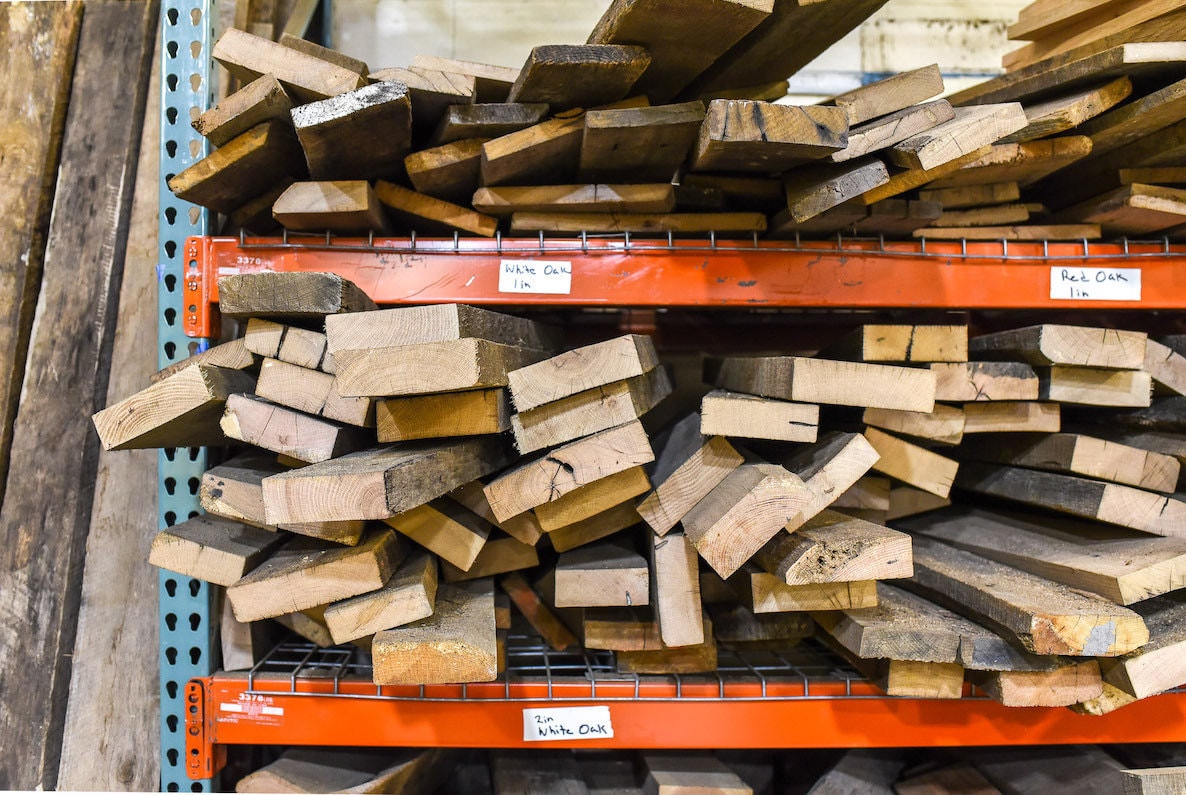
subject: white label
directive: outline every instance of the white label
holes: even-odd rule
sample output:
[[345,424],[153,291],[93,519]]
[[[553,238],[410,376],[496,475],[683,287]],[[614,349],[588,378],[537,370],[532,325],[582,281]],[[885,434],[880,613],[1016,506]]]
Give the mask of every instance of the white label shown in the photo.
[[502,293],[525,293],[566,295],[571,293],[572,268],[571,262],[563,261],[533,260],[501,260],[500,266],[498,291]]
[[1050,299],[1058,300],[1141,301],[1141,270],[1137,268],[1090,268],[1067,266],[1052,266],[1050,274]]
[[523,713],[524,741],[536,741],[613,738],[614,734],[608,706],[538,709],[525,709]]

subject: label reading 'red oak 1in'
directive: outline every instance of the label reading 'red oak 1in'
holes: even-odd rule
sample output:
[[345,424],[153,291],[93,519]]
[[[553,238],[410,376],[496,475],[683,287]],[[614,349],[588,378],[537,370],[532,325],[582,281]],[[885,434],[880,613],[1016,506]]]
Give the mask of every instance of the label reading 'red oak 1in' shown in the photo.
[[612,738],[614,734],[608,706],[539,709],[524,709],[523,714],[524,741],[573,740],[586,739],[590,740]]
[[1052,266],[1050,274],[1050,299],[1058,300],[1141,301],[1141,268],[1091,268],[1067,266]]

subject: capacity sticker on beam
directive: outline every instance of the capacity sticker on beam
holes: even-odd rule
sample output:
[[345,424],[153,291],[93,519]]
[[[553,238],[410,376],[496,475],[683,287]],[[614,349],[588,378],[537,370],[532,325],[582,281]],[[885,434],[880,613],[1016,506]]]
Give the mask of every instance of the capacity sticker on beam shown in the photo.
[[567,295],[571,293],[572,268],[571,262],[563,261],[528,260],[501,260],[500,265],[498,291],[502,293],[519,293]]
[[1050,273],[1050,299],[1058,300],[1141,301],[1141,270],[1137,268],[1091,268],[1067,266],[1052,266]]
[[537,709],[524,709],[523,714],[524,741],[536,741],[613,738],[614,734],[608,706]]

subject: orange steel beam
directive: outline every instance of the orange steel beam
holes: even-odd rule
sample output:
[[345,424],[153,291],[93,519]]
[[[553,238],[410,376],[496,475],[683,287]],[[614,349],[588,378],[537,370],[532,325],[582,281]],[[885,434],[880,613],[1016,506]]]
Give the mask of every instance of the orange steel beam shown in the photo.
[[[687,306],[733,308],[809,307],[1008,309],[1176,309],[1186,306],[1186,246],[1162,244],[1115,244],[1003,242],[884,242],[876,240],[780,241],[633,240],[594,238],[539,241],[533,238],[440,240],[378,239],[338,239],[329,244],[317,238],[246,238],[194,237],[187,240],[182,281],[185,333],[197,337],[218,336],[217,279],[224,275],[274,270],[333,272],[351,280],[381,304],[461,302],[486,305],[650,308]],[[1051,299],[1051,269],[1089,268],[1142,268],[1142,299],[1137,301]],[[548,294],[499,291],[499,271],[507,260],[540,268],[564,262],[573,272],[569,293]]]
[[[803,697],[802,684],[769,683],[763,699],[759,684],[728,686],[722,699],[717,684],[682,684],[679,699],[674,685],[658,681],[611,683],[598,683],[596,699],[588,696],[589,684],[540,683],[469,685],[462,700],[460,686],[425,687],[425,698],[415,698],[420,688],[381,688],[384,695],[407,695],[407,700],[376,699],[377,688],[368,682],[341,682],[338,693],[355,697],[332,696],[333,681],[300,680],[293,695],[289,678],[257,679],[250,693],[244,675],[221,674],[189,682],[187,693],[205,710],[187,723],[187,759],[196,778],[220,768],[219,749],[226,744],[514,748],[541,746],[576,748],[816,748],[993,746],[1186,741],[1186,694],[1174,693],[1145,699],[1102,717],[1080,715],[1063,708],[1009,708],[987,699],[932,700],[886,697],[867,683],[855,683],[847,694],[843,683],[811,683],[811,697]],[[523,709],[608,705],[614,738],[533,742],[523,740]]]

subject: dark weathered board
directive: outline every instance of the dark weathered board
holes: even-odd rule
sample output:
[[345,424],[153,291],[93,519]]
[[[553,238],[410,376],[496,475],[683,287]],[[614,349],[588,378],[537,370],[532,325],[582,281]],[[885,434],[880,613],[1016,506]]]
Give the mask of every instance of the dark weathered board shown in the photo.
[[12,426],[17,410],[34,310],[38,291],[62,133],[83,5],[79,3],[7,5],[0,7],[0,72],[7,76],[0,90],[0,118],[4,118],[4,176],[0,183],[0,501],[4,493]]
[[37,409],[20,413],[14,425],[10,464],[21,476],[10,483],[0,516],[0,614],[21,619],[19,631],[7,619],[3,654],[0,658],[0,709],[6,716],[0,759],[0,787],[15,789],[53,788],[56,784],[87,533],[91,513],[98,448],[87,418],[106,391],[116,314],[158,8],[157,3],[97,2],[87,4],[61,147],[60,168],[46,250],[39,302],[50,321],[37,325],[31,338],[23,386],[24,403]]

